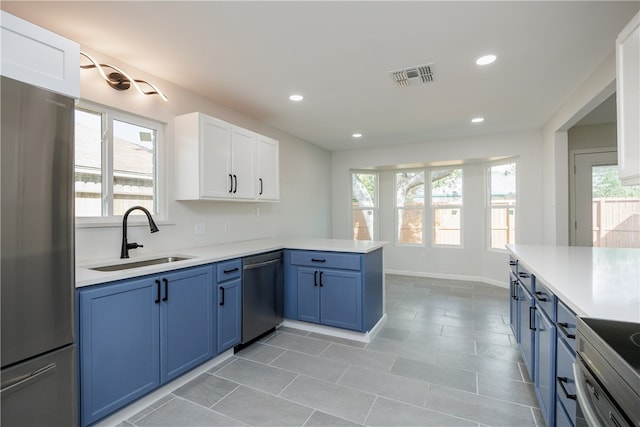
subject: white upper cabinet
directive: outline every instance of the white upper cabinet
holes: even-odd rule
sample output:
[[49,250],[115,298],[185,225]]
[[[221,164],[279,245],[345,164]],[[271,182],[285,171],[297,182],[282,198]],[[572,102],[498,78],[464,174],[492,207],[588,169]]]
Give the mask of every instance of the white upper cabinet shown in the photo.
[[[250,131],[212,117],[196,112],[174,118],[175,135],[174,139],[175,151],[175,199],[180,200],[238,200],[243,201],[268,200],[278,200],[279,188],[274,182],[273,176],[278,177],[278,142]],[[269,197],[263,197],[260,193],[259,174],[265,169],[267,179],[263,178],[264,183],[269,182]],[[267,155],[261,155],[263,141],[268,141],[276,147],[274,156],[272,148]]]
[[74,98],[80,98],[80,49],[79,44],[10,14],[0,10],[1,42],[1,62],[0,73],[4,76]]
[[617,88],[617,128],[619,176],[623,185],[640,185],[640,11],[620,33],[616,42]]
[[257,156],[256,160],[257,166],[257,177],[256,181],[257,185],[256,192],[257,198],[261,200],[270,200],[275,201],[279,200],[279,142],[270,138],[258,134],[257,149]]

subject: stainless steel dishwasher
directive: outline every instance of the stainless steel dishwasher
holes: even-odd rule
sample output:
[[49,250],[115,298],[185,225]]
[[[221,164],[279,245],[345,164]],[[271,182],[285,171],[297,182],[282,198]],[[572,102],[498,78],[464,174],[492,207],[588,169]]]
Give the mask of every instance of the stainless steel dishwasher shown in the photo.
[[241,344],[246,344],[268,331],[279,325],[283,320],[284,294],[283,255],[282,250],[243,258],[242,299],[242,335]]

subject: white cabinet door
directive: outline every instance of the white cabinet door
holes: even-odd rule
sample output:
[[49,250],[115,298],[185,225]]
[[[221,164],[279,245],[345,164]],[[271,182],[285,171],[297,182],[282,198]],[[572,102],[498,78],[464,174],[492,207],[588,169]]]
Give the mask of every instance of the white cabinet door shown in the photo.
[[617,100],[618,152],[619,178],[624,185],[635,185],[640,184],[640,12],[629,23],[618,36],[616,43],[617,75]]
[[254,154],[257,135],[250,131],[236,127],[235,126],[232,131],[232,146],[231,161],[232,165],[231,169],[233,181],[233,185],[231,197],[235,199],[255,199],[255,177]]
[[227,123],[208,116],[202,116],[201,123],[201,147],[202,153],[200,157],[201,179],[201,192],[200,196],[206,198],[227,198],[232,196],[233,185],[231,164],[232,148],[232,126]]
[[257,178],[256,182],[257,186],[256,191],[257,198],[261,200],[271,200],[275,201],[279,200],[279,142],[270,138],[259,135],[257,143]]

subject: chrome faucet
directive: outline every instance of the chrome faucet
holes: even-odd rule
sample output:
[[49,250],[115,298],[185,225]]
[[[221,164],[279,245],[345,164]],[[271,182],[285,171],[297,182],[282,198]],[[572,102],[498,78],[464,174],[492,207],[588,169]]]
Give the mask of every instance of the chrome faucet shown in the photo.
[[160,231],[151,216],[150,212],[145,208],[141,206],[133,206],[125,212],[123,220],[123,236],[122,241],[121,254],[120,258],[130,258],[128,253],[129,249],[135,249],[144,246],[137,243],[127,243],[127,220],[130,213],[134,210],[139,210],[143,211],[146,215],[149,223],[151,233],[154,233]]

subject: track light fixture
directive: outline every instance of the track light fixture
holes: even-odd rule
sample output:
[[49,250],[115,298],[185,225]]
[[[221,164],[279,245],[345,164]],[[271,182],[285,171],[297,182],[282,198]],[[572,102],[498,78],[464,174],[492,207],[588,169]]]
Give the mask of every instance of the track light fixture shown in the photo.
[[[158,95],[165,101],[169,100],[156,86],[146,81],[133,78],[121,69],[115,66],[108,64],[100,64],[89,55],[82,51],[79,53],[91,62],[88,64],[80,65],[80,69],[87,69],[96,68],[108,85],[117,90],[126,90],[133,86],[140,94],[149,95]],[[146,91],[141,88],[140,84],[146,85],[152,89]],[[110,70],[105,71],[105,67]]]

